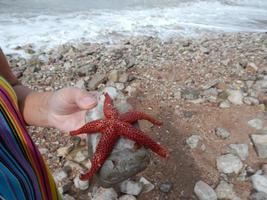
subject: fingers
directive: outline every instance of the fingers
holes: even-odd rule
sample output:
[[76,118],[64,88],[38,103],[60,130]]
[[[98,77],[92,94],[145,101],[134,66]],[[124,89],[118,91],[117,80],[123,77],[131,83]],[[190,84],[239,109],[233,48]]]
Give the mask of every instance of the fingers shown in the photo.
[[88,92],[84,90],[76,88],[73,89],[75,90],[73,94],[69,94],[75,97],[75,102],[78,106],[80,109],[85,110],[93,108],[97,105],[97,97],[98,93],[93,91],[94,92]]

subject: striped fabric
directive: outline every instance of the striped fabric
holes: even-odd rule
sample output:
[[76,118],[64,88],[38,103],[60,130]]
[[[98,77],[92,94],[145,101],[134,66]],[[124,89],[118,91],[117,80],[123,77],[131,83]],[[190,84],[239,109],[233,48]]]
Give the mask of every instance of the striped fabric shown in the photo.
[[61,199],[60,195],[57,190],[54,180],[40,153],[28,134],[23,119],[18,110],[16,95],[11,87],[4,79],[0,77],[0,199],[11,200],[40,200]]

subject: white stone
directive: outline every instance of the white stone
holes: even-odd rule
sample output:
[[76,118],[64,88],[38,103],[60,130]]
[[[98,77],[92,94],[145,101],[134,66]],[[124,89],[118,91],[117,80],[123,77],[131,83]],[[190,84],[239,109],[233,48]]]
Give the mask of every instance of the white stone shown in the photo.
[[44,155],[48,153],[48,149],[46,148],[40,148],[39,151],[41,154],[42,155]]
[[229,96],[228,95],[228,100],[232,103],[236,105],[242,105],[243,103],[243,92],[240,90],[228,90],[227,92]]
[[112,188],[103,188],[101,187],[97,189],[96,193],[93,194],[93,196],[92,200],[117,200],[118,196],[114,189]]
[[64,179],[68,177],[66,176],[68,176],[66,172],[62,170],[58,170],[54,172],[53,175],[54,179],[58,182],[60,182]]
[[230,137],[230,132],[227,130],[223,128],[218,127],[218,128],[215,129],[215,134],[219,137],[223,139],[228,139],[226,138]]
[[74,181],[74,184],[75,188],[82,190],[84,190],[88,189],[89,185],[89,181],[88,180],[84,181],[80,180],[79,175],[75,177],[73,181]]
[[68,194],[67,194],[63,196],[63,200],[74,200],[76,199]]
[[120,197],[119,200],[136,200],[136,197],[132,195],[124,195]]
[[85,160],[87,158],[82,151],[78,151],[74,159],[76,162],[81,162]]
[[243,164],[241,160],[237,156],[230,154],[225,154],[227,155],[223,155],[218,158],[217,157],[216,163],[217,161],[217,167],[219,171],[227,174],[234,173],[238,174],[242,168],[243,166]]
[[79,164],[69,160],[67,160],[65,164],[64,165],[64,166],[68,166],[71,167],[72,170],[76,170],[81,171],[83,169]]
[[222,101],[219,105],[220,108],[229,108],[230,106],[230,105],[229,101]]
[[248,120],[248,125],[251,127],[256,129],[259,130],[263,128],[263,124],[262,120],[256,118],[254,119],[253,119],[249,121]]
[[209,185],[202,181],[198,181],[195,185],[194,190],[195,193],[199,199],[200,200],[217,200],[217,196],[214,190]]
[[57,156],[62,157],[66,157],[71,150],[73,149],[73,145],[69,145],[65,147],[61,147],[57,149]]
[[75,85],[75,87],[81,89],[85,89],[85,81],[82,79],[81,79],[77,81]]
[[233,188],[233,185],[228,183],[224,181],[220,181],[219,185],[217,186],[215,190],[217,195],[218,199],[226,199],[235,200],[239,199],[236,194]]
[[248,155],[248,145],[246,144],[231,144],[229,145],[230,151],[230,153],[237,155],[242,161],[245,161],[247,159]]
[[186,144],[192,149],[196,148],[197,147],[200,140],[202,140],[202,137],[198,135],[194,135],[190,136],[190,137],[186,139]]
[[140,194],[142,190],[143,186],[143,183],[139,182],[137,182],[130,180],[127,180],[123,181],[120,185],[120,191],[123,193],[131,195],[136,195],[136,196]]
[[143,183],[143,188],[142,193],[146,193],[152,191],[155,187],[152,183],[145,178],[143,177],[141,177],[139,181],[139,182]]
[[253,143],[256,148],[257,153],[260,158],[267,158],[267,134],[265,135],[251,135],[251,138]]
[[252,176],[251,179],[253,187],[253,188],[259,192],[263,192],[267,194],[267,177],[262,175],[256,174]]

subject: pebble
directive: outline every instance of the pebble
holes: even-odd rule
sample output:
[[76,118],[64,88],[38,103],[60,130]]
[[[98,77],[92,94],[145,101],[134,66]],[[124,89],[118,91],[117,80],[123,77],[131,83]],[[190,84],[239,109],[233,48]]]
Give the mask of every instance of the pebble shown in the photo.
[[139,181],[139,182],[143,183],[143,186],[142,193],[146,193],[152,191],[155,187],[152,183],[145,178],[143,177],[141,177]]
[[105,188],[99,187],[101,188],[98,188],[96,192],[93,195],[93,196],[92,200],[117,200],[118,196],[114,189],[112,188]]
[[229,146],[230,150],[230,154],[231,153],[238,156],[242,161],[245,161],[248,157],[248,145],[246,144],[230,144]]
[[124,73],[120,75],[119,78],[119,82],[124,83],[126,83],[128,81],[129,75],[126,73]]
[[261,120],[257,118],[254,119],[250,120],[249,119],[248,124],[249,126],[258,130],[262,129],[263,128],[263,124],[262,120]]
[[220,108],[229,108],[230,107],[230,103],[227,99],[226,101],[222,101],[219,105]]
[[226,154],[221,156],[216,159],[217,165],[218,170],[226,174],[236,173],[237,174],[239,173],[243,166],[243,164],[241,160],[237,156],[230,154]]
[[85,152],[80,151],[79,150],[76,154],[74,159],[75,161],[80,163],[80,162],[84,161],[87,157],[85,154]]
[[127,180],[123,181],[120,185],[120,191],[123,193],[131,195],[139,195],[141,192],[143,188],[143,184],[141,182],[137,182],[130,180]]
[[223,139],[228,139],[226,138],[230,137],[230,132],[224,128],[221,128],[219,127],[215,129],[215,134],[219,137]]
[[267,194],[267,177],[262,175],[256,174],[251,177],[252,184],[254,189],[259,192],[263,192]]
[[260,158],[267,158],[267,134],[263,135],[251,135],[251,138],[254,145],[256,149],[257,153]]
[[65,147],[61,147],[57,149],[57,156],[60,157],[66,157],[73,148],[73,145],[69,145]]
[[44,155],[48,153],[48,149],[46,148],[40,148],[39,151],[41,154],[42,155]]
[[198,99],[200,94],[199,91],[192,89],[185,89],[183,90],[182,90],[181,94],[182,98],[186,99],[187,100],[194,100]]
[[225,181],[220,181],[219,185],[217,186],[215,190],[217,195],[218,199],[224,199],[237,200],[241,198],[238,198],[233,188],[233,185],[228,183]]
[[167,193],[172,189],[173,184],[170,182],[165,182],[161,184],[160,183],[159,187],[162,192]]
[[199,181],[195,184],[194,191],[196,195],[199,199],[200,200],[217,200],[217,196],[214,190],[209,185],[202,181]]
[[68,190],[69,192],[73,184],[71,181],[67,181],[69,182],[63,184],[59,189],[60,191],[61,189],[61,194],[64,194],[68,192]]
[[267,200],[267,193],[259,192],[252,194],[250,198],[250,200]]
[[257,98],[253,97],[244,97],[243,102],[248,105],[259,105],[259,100]]
[[88,88],[92,90],[98,89],[97,88],[101,83],[105,82],[106,78],[106,75],[104,74],[96,73],[89,82],[88,84]]
[[60,182],[64,179],[68,177],[66,176],[68,176],[66,172],[60,169],[56,171],[53,173],[53,175],[54,179],[58,182]]
[[85,89],[86,88],[85,83],[86,82],[82,79],[81,79],[77,81],[75,85],[75,87],[81,89]]
[[88,189],[89,185],[89,181],[88,180],[84,181],[80,180],[79,175],[75,177],[73,181],[74,183],[75,188],[82,190],[84,190]]
[[69,160],[68,159],[64,165],[64,167],[65,167],[69,166],[72,170],[76,170],[81,171],[83,169],[79,164]]
[[263,164],[262,169],[264,175],[267,176],[267,164]]
[[119,74],[118,70],[113,70],[109,73],[108,80],[112,82],[117,82],[119,78]]
[[63,200],[74,200],[76,199],[68,194],[67,194],[63,196]]
[[198,135],[194,135],[190,136],[190,137],[186,139],[186,144],[192,149],[196,148],[197,147],[200,140],[202,140],[202,137]]
[[136,200],[136,197],[132,195],[125,195],[121,196],[118,200]]
[[244,96],[242,91],[240,90],[227,90],[228,95],[228,99],[232,104],[237,105],[242,105],[243,103],[243,96]]

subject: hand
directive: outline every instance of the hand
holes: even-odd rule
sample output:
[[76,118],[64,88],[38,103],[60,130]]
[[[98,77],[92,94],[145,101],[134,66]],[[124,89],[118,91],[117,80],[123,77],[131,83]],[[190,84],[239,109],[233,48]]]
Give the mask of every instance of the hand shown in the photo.
[[65,88],[52,93],[51,94],[47,101],[47,118],[49,126],[54,127],[62,131],[68,132],[79,128],[85,124],[85,116],[88,109],[94,108],[97,104],[97,92],[88,92],[84,90],[76,88]]

